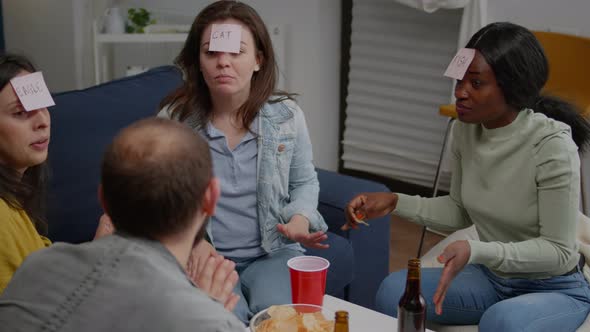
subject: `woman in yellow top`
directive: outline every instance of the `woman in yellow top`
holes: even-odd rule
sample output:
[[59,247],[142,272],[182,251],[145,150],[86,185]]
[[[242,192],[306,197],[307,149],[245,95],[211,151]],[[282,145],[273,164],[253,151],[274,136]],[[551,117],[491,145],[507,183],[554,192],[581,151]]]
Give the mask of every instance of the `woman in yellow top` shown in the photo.
[[51,241],[44,236],[47,232],[47,226],[45,220],[45,185],[47,181],[46,163],[50,133],[50,117],[47,107],[26,112],[9,82],[12,78],[35,72],[33,65],[24,57],[12,55],[0,56],[0,295],[16,270],[27,256],[32,252],[50,245]]

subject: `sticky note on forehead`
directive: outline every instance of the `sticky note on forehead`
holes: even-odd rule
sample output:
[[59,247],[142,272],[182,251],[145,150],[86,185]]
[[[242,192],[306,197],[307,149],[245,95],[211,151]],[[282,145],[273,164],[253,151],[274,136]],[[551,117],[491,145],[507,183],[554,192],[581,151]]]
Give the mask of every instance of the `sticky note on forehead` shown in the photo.
[[25,111],[30,111],[56,105],[55,104],[45,83],[42,72],[37,72],[13,78],[10,82]]
[[241,34],[241,26],[234,24],[213,24],[212,27],[210,40],[209,45],[209,51],[223,52],[238,53],[240,52]]
[[444,76],[450,77],[458,80],[462,80],[465,74],[475,55],[475,49],[467,48],[461,48],[457,53],[450,63],[445,72]]

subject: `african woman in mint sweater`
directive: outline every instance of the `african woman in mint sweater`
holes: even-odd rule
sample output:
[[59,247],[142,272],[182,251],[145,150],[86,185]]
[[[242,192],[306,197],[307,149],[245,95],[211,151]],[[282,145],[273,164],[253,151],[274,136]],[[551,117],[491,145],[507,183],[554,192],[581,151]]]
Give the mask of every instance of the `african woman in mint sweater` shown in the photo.
[[[508,23],[494,23],[483,28],[473,36],[466,47],[475,49],[475,56],[462,80],[457,81],[455,94],[459,122],[453,130],[451,189],[448,196],[432,198],[386,193],[366,193],[355,197],[348,205],[349,226],[356,227],[352,215],[360,212],[370,219],[392,212],[411,221],[438,229],[457,230],[475,224],[480,241],[456,241],[447,246],[438,258],[445,268],[426,268],[422,270],[422,291],[427,301],[427,320],[443,324],[479,324],[479,331],[574,331],[585,319],[590,309],[590,287],[577,266],[580,258],[575,236],[580,196],[580,164],[578,149],[586,144],[590,132],[588,123],[568,104],[557,99],[539,95],[548,77],[548,65],[541,46],[532,33],[523,27]],[[384,280],[377,294],[377,308],[387,314],[397,316],[397,303],[404,290],[406,271],[398,271]]]

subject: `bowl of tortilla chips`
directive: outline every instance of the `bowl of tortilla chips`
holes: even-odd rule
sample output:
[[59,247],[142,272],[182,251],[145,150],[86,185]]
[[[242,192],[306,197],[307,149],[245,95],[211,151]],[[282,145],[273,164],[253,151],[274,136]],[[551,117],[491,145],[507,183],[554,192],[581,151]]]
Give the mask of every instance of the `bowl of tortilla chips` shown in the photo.
[[250,321],[250,332],[332,332],[334,327],[334,312],[325,309],[317,305],[305,304],[288,304],[284,305],[274,305],[256,314]]

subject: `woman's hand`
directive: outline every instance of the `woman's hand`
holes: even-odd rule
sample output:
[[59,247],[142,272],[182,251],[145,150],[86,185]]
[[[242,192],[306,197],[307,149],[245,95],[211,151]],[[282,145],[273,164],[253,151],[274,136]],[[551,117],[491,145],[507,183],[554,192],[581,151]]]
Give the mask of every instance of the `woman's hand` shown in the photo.
[[104,214],[100,217],[98,226],[95,233],[94,240],[95,240],[104,236],[113,234],[115,230],[115,229],[110,218],[107,214],[103,213]]
[[362,193],[353,198],[348,204],[345,213],[347,223],[341,227],[342,230],[347,230],[351,228],[356,229],[358,228],[359,219],[361,221],[377,218],[384,216],[392,212],[396,207],[398,198],[397,194],[381,192],[379,193]]
[[439,263],[443,263],[444,267],[436,290],[433,299],[435,306],[435,311],[438,315],[442,314],[442,305],[448,289],[455,276],[462,270],[469,260],[471,252],[469,243],[465,240],[460,240],[452,243],[445,248],[442,253],[437,259]]
[[321,242],[327,240],[327,235],[323,232],[309,233],[309,222],[307,218],[301,215],[295,214],[287,224],[277,224],[277,230],[284,236],[307,247],[319,249],[326,249],[330,246]]
[[240,296],[232,292],[239,279],[237,272],[235,270],[235,263],[219,255],[214,256],[212,255],[207,258],[198,274],[193,280],[198,287],[212,298],[223,304],[227,311],[233,311],[240,298]]

